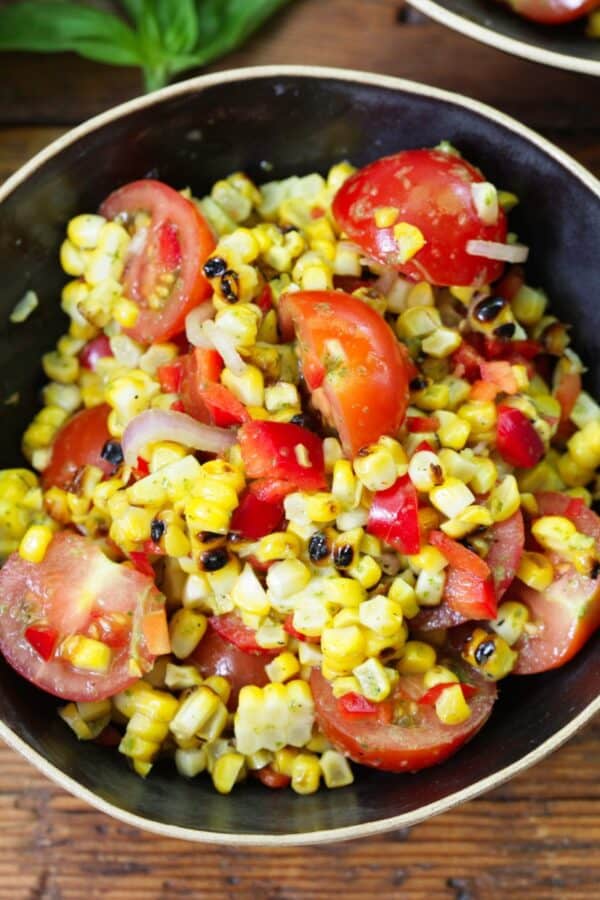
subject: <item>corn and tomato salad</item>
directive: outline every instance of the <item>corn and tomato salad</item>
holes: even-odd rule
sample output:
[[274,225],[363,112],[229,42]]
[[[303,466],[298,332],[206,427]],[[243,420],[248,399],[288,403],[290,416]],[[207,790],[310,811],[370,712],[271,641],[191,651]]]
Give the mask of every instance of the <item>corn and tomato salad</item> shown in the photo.
[[257,184],[240,171],[218,181],[201,200],[153,179],[119,187],[95,213],[82,212],[69,221],[59,260],[68,277],[60,299],[69,326],[43,359],[43,404],[22,436],[26,466],[0,471],[0,650],[19,673],[63,701],[58,713],[79,738],[117,748],[141,777],[165,759],[190,779],[205,771],[221,794],[250,777],[303,794],[352,783],[351,761],[392,771],[415,771],[442,761],[480,729],[492,711],[498,680],[566,664],[600,624],[600,522],[590,507],[599,490],[600,408],[582,386],[583,363],[570,345],[569,328],[553,314],[545,291],[525,278],[526,249],[508,229],[507,214],[519,198],[492,185],[449,144],[434,149],[402,151],[359,170],[342,161],[328,171]]

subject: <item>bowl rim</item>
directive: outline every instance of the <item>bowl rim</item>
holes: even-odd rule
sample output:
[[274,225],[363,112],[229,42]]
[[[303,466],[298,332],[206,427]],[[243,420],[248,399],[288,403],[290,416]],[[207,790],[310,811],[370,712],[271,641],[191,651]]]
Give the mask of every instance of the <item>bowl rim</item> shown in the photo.
[[[378,834],[396,829],[410,827],[498,786],[534,764],[559,747],[600,712],[600,695],[570,722],[540,745],[510,765],[444,798],[410,812],[361,824],[304,832],[281,834],[234,833],[198,830],[182,826],[165,824],[124,810],[107,801],[60,770],[31,747],[0,719],[0,738],[53,782],[96,809],[128,825],[166,837],[204,843],[217,843],[234,846],[290,846],[339,841]],[[427,97],[460,106],[497,123],[535,145],[575,176],[600,200],[600,181],[575,160],[539,134],[490,106],[464,96],[410,80],[349,69],[295,65],[270,65],[232,69],[195,77],[116,106],[71,129],[44,148],[9,177],[0,188],[0,203],[4,200],[45,163],[87,134],[111,122],[169,99],[204,90],[214,85],[277,77],[294,77],[326,79],[376,86]]]
[[431,19],[473,39],[509,54],[542,64],[589,75],[600,77],[600,61],[546,49],[535,44],[494,31],[493,28],[478,23],[448,9],[444,5],[433,0],[408,0],[410,5]]

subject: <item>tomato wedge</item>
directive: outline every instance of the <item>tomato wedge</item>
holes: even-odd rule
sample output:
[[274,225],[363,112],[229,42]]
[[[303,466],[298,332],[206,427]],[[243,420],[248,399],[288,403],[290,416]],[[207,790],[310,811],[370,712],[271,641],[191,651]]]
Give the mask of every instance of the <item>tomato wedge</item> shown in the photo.
[[256,642],[256,632],[245,625],[236,613],[225,613],[227,614],[213,616],[208,620],[212,629],[224,639],[246,653],[250,654],[255,653],[261,656],[272,657],[280,651],[265,649]]
[[429,543],[438,548],[448,561],[451,567],[457,568],[479,579],[486,579],[490,574],[490,568],[486,561],[470,550],[440,531],[434,530],[429,533]]
[[296,333],[304,378],[311,393],[313,403],[336,429],[347,455],[354,456],[361,448],[374,442],[383,434],[395,434],[403,422],[408,401],[409,364],[406,352],[382,317],[374,310],[356,297],[337,291],[292,292],[283,296],[279,306],[280,322],[284,339],[291,340]]
[[106,403],[102,405],[79,411],[67,421],[57,434],[53,443],[50,461],[42,475],[42,482],[45,491],[54,486],[69,490],[76,485],[77,478],[82,468],[87,465],[92,465],[101,469],[106,476],[111,475],[115,470],[115,464],[101,455],[105,444],[112,439],[106,422],[111,409]]
[[240,689],[244,686],[250,684],[261,687],[268,683],[269,679],[264,669],[274,656],[267,651],[255,652],[246,652],[221,635],[213,628],[209,628],[188,661],[196,666],[203,677],[218,675],[225,677],[231,685],[232,691],[227,707],[232,711],[236,708]]
[[502,522],[496,523],[489,529],[491,541],[486,559],[486,562],[490,569],[494,582],[497,599],[499,602],[514,579],[524,549],[525,535],[523,516],[519,509],[515,514]]
[[496,446],[498,451],[505,461],[516,467],[529,468],[537,464],[544,454],[545,450],[543,442],[530,421],[521,410],[508,406],[499,406],[498,411]]
[[[471,717],[460,725],[450,726],[442,724],[432,706],[420,705],[413,720],[406,724],[388,724],[375,721],[373,716],[351,716],[341,710],[329,683],[317,669],[312,671],[310,683],[315,703],[317,721],[325,735],[333,745],[357,762],[371,767],[394,772],[414,772],[441,762],[447,758],[478,732],[490,715],[496,696],[496,687],[474,674],[471,681],[478,691],[470,699]],[[395,697],[418,701],[426,693],[420,676],[401,676]]]
[[[473,239],[505,243],[507,231],[506,216],[500,208],[495,224],[484,224],[476,210],[471,185],[483,182],[484,178],[478,170],[460,157],[439,150],[422,149],[404,151],[375,161],[352,175],[340,188],[334,199],[332,208],[335,219],[351,240],[355,242],[371,257],[383,264],[392,266],[410,278],[441,285],[469,285],[478,286],[495,281],[502,274],[503,263],[467,254],[467,243]],[[419,229],[427,242],[409,261],[402,262],[399,256],[399,247],[394,234],[394,224],[407,223]],[[393,225],[378,228],[375,218],[376,210],[388,207],[397,211]]]
[[[137,676],[130,671],[130,662],[135,659],[141,672],[150,671],[155,656],[148,651],[143,634],[143,623],[146,616],[163,608],[163,600],[150,578],[127,566],[110,561],[89,538],[64,531],[54,537],[42,562],[38,564],[27,562],[16,553],[10,557],[0,572],[0,649],[9,664],[24,677],[49,693],[67,700],[90,701],[110,697],[134,682]],[[74,668],[61,654],[62,641],[74,635],[88,636],[106,644],[112,651],[110,667],[103,673]]]
[[598,0],[506,0],[507,4],[519,15],[529,20],[544,24],[558,25],[578,19],[598,7]]
[[[600,577],[594,579],[580,575],[557,556],[550,554],[558,573],[555,580],[544,592],[538,592],[526,586],[516,579],[506,597],[525,603],[529,607],[532,625],[537,626],[537,631],[532,634],[526,632],[515,646],[519,653],[514,672],[518,674],[533,674],[562,666],[574,656],[600,626]],[[581,532],[594,537],[600,551],[600,518],[580,501],[557,493],[545,492],[537,495],[540,515],[560,515],[568,517]]]
[[[150,216],[149,224],[136,232],[128,253],[122,281],[126,296],[137,303],[140,310],[137,323],[126,331],[134,339],[146,343],[165,340],[183,330],[186,314],[209,296],[211,288],[202,271],[203,264],[215,247],[215,242],[211,229],[194,204],[172,188],[160,181],[145,179],[128,184],[109,195],[100,208],[100,213],[110,220],[117,218],[128,226],[139,212]],[[170,290],[165,300],[157,299],[157,288],[166,285]]]

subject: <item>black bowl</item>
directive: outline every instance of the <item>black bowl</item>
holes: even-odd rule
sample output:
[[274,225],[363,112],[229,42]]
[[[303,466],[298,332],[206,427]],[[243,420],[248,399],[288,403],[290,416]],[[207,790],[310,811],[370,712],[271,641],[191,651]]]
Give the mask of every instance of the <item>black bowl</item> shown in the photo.
[[506,5],[495,0],[419,0],[407,0],[410,4],[429,17],[463,34],[511,54],[541,63],[573,71],[600,76],[600,40],[586,36],[586,17],[566,25],[550,26],[529,21],[519,16]]
[[[151,175],[202,194],[216,178],[240,168],[265,181],[265,162],[272,163],[268,179],[325,169],[342,157],[361,164],[398,149],[434,145],[444,138],[454,143],[496,183],[519,193],[522,201],[512,225],[532,248],[530,278],[548,289],[559,315],[574,322],[574,341],[590,368],[590,387],[600,393],[600,307],[595,300],[600,277],[600,184],[572,159],[513,120],[469,100],[428,87],[379,76],[335,70],[291,67],[240,70],[202,77],[121,106],[76,129],[40,153],[0,189],[0,259],[2,275],[0,343],[0,384],[2,400],[19,392],[19,405],[2,405],[1,466],[19,463],[19,437],[37,402],[40,383],[39,359],[66,325],[57,300],[64,278],[56,260],[66,221],[78,211],[93,210],[108,192],[129,180]],[[496,710],[480,735],[444,765],[410,777],[360,770],[352,787],[301,798],[289,791],[269,792],[254,783],[240,786],[228,798],[217,795],[204,777],[189,783],[169,768],[157,768],[145,782],[133,774],[116,751],[78,742],[54,713],[55,704],[0,662],[0,736],[55,781],[100,809],[137,826],[176,837],[230,843],[279,844],[341,839],[409,825],[491,788],[545,755],[575,732],[600,708],[599,635],[563,670],[504,683]],[[7,315],[29,287],[39,294],[40,306],[24,325],[10,325]]]

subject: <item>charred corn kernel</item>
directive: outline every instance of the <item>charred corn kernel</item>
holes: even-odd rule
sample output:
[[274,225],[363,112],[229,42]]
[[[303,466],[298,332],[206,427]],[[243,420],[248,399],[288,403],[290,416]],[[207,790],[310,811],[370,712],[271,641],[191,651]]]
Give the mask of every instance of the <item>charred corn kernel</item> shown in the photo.
[[178,741],[188,739],[195,735],[202,726],[215,714],[221,702],[218,696],[208,687],[202,685],[197,688],[184,699],[175,715],[170,723],[170,730]]
[[336,499],[343,509],[348,510],[354,508],[357,503],[357,492],[358,484],[352,468],[352,464],[347,459],[337,459],[333,465],[333,472],[331,492],[332,496]]
[[416,306],[407,309],[399,314],[396,324],[396,329],[400,338],[423,338],[433,333],[442,326],[440,315],[438,311],[435,307]]
[[437,415],[440,425],[436,432],[443,447],[453,449],[459,451],[465,447],[470,435],[471,430],[471,426],[469,422],[452,412],[440,410]]
[[306,795],[314,793],[318,790],[321,776],[321,771],[318,759],[314,754],[303,752],[297,755],[293,761],[291,768],[291,787],[297,794]]
[[274,532],[260,539],[256,548],[255,555],[258,561],[262,563],[266,563],[276,560],[293,560],[300,556],[301,548],[301,544],[299,538],[293,533],[287,531],[285,532]]
[[91,214],[80,214],[69,221],[67,228],[67,237],[75,247],[81,250],[87,250],[94,249],[97,245],[104,225],[106,221],[103,216]]
[[366,555],[362,555],[346,570],[348,575],[359,583],[364,588],[368,590],[375,586],[380,580],[383,573],[380,565],[372,556]]
[[354,780],[352,771],[347,760],[340,752],[333,750],[326,750],[321,757],[319,763],[325,784],[327,788],[332,789],[346,786],[353,783]]
[[270,663],[265,666],[265,670],[271,682],[283,683],[297,675],[300,670],[300,665],[296,656],[289,651],[285,651],[274,658]]
[[427,242],[422,232],[417,227],[406,222],[401,222],[393,226],[393,236],[397,246],[397,260],[400,264],[404,264],[414,256],[424,247]]
[[347,676],[341,676],[336,678],[331,682],[331,686],[333,695],[336,699],[341,697],[349,693],[361,693],[361,688],[360,683],[355,675],[349,675]]
[[410,640],[405,643],[402,656],[397,665],[398,671],[402,674],[423,674],[436,665],[436,650],[431,646],[421,641]]
[[19,554],[24,560],[34,563],[39,563],[43,560],[49,545],[52,540],[54,533],[50,527],[43,525],[31,525],[27,530],[20,542],[19,547]]
[[580,533],[569,519],[559,516],[542,516],[533,523],[531,528],[533,536],[543,548],[555,552],[563,558],[570,560],[578,572],[585,575],[589,574],[596,561],[595,541],[593,537]]
[[[509,646],[514,645],[521,636],[529,619],[529,610],[524,604],[514,601],[506,601],[499,606],[496,619],[490,623],[494,631],[503,638]],[[538,590],[544,590],[544,588],[540,588],[529,585]],[[517,571],[518,578],[521,577]]]
[[306,505],[306,513],[310,521],[318,524],[322,523],[333,522],[341,512],[341,508],[339,502],[331,493],[325,492],[316,492],[307,496]]
[[460,724],[470,718],[471,714],[471,710],[467,702],[464,697],[463,691],[461,686],[458,684],[450,686],[443,690],[435,703],[435,709],[439,720],[445,725],[451,726]]
[[251,406],[262,407],[265,398],[264,379],[263,374],[260,369],[252,365],[246,365],[244,372],[238,376],[225,367],[221,375],[221,382],[243,403],[247,406]]
[[446,575],[443,571],[437,572],[433,572],[422,570],[418,576],[415,587],[415,596],[420,606],[436,606],[440,604],[442,599],[444,588]]
[[98,673],[106,673],[110,667],[112,658],[112,652],[110,647],[100,641],[89,638],[83,635],[72,635],[65,639],[61,645],[60,650],[61,657],[68,661],[75,668]]
[[205,634],[207,627],[207,620],[204,615],[188,608],[182,608],[173,615],[169,623],[169,630],[172,653],[179,659],[184,659],[191,655]]
[[391,685],[390,680],[385,669],[379,660],[374,658],[369,658],[363,663],[353,669],[353,674],[358,681],[361,689],[360,693],[368,699],[374,702],[380,702],[384,700],[389,696],[391,689]]
[[122,297],[113,304],[112,309],[112,315],[116,322],[124,328],[130,328],[135,325],[139,317],[140,310],[138,306],[135,302],[124,297]]
[[217,759],[211,774],[214,787],[221,794],[225,795],[230,793],[236,783],[243,775],[245,760],[243,754],[231,751],[224,754]]
[[424,688],[428,689],[439,684],[459,683],[459,679],[455,673],[444,665],[436,665],[424,673],[423,680]]
[[445,471],[439,456],[431,451],[425,450],[415,452],[408,465],[408,474],[411,481],[416,488],[422,492],[430,492],[434,487],[442,484],[445,476]]
[[182,690],[198,686],[202,683],[202,679],[198,670],[194,665],[180,666],[171,663],[167,663],[165,675],[165,686],[172,690]]
[[491,401],[471,401],[471,402],[463,404],[458,408],[458,416],[470,425],[472,435],[479,435],[490,431],[495,427],[497,419],[497,411],[495,403]]
[[356,624],[343,627],[327,627],[323,629],[321,636],[321,648],[324,655],[330,664],[342,671],[351,671],[365,659],[365,639],[362,631]]
[[490,512],[495,522],[502,522],[514,515],[520,509],[520,497],[519,488],[516,479],[513,475],[508,475],[493,488],[487,501]]
[[377,595],[360,604],[359,611],[359,620],[362,625],[385,637],[390,637],[396,634],[402,625],[403,617],[403,612],[401,604],[383,595]]
[[489,493],[496,482],[498,474],[496,464],[489,458],[476,456],[472,459],[475,466],[475,471],[469,482],[471,487],[475,493],[480,494]]
[[399,213],[398,208],[389,206],[376,207],[373,216],[377,228],[388,228],[394,225],[397,221]]
[[45,374],[52,380],[61,384],[72,384],[77,381],[79,374],[79,360],[75,357],[63,355],[55,351],[42,355],[42,364]]
[[505,677],[511,672],[517,659],[518,655],[499,634],[491,634],[483,629],[477,627],[466,644],[462,654],[465,660],[480,671],[487,679],[495,681]]
[[[429,385],[421,391],[416,392],[413,396],[414,401],[421,408],[427,411],[432,411],[436,412],[447,408],[449,401],[450,392],[447,384],[441,382]],[[425,440],[429,441],[429,435],[422,433],[409,436],[417,443]]]
[[572,487],[580,487],[589,483],[594,478],[594,470],[581,468],[568,451],[558,459],[557,465],[558,473],[565,485]]
[[199,747],[186,750],[179,748],[175,751],[174,759],[176,767],[180,775],[190,778],[195,777],[206,769],[207,759],[206,747]]
[[529,326],[533,326],[539,322],[545,313],[548,300],[547,295],[541,290],[534,289],[526,285],[522,285],[512,299],[511,303],[513,312],[517,320],[524,325]]
[[353,465],[354,471],[357,477],[366,488],[374,492],[387,489],[394,484],[398,476],[396,463],[393,455],[387,448],[373,445],[360,453],[354,458]]
[[246,563],[232,590],[231,597],[234,604],[242,611],[261,616],[267,615],[270,610],[270,602],[265,591],[251,566]]
[[455,539],[459,540],[476,530],[489,527],[493,524],[494,520],[492,513],[486,507],[478,505],[472,505],[463,510],[459,515],[441,524],[441,529],[449,536]]
[[567,443],[568,450],[576,463],[583,469],[592,469],[600,466],[600,421],[596,420],[592,420],[572,436]]
[[402,610],[403,614],[406,618],[413,618],[419,611],[419,606],[416,597],[414,587],[409,584],[401,577],[396,577],[390,586],[388,594],[388,598],[393,602],[398,604]]
[[422,342],[422,350],[430,356],[436,358],[440,359],[448,357],[459,347],[462,342],[462,338],[459,332],[455,329],[440,327],[426,337]]
[[447,478],[442,484],[432,489],[429,495],[430,502],[441,512],[449,518],[454,518],[474,502],[475,498],[470,489],[462,482],[454,478]]

